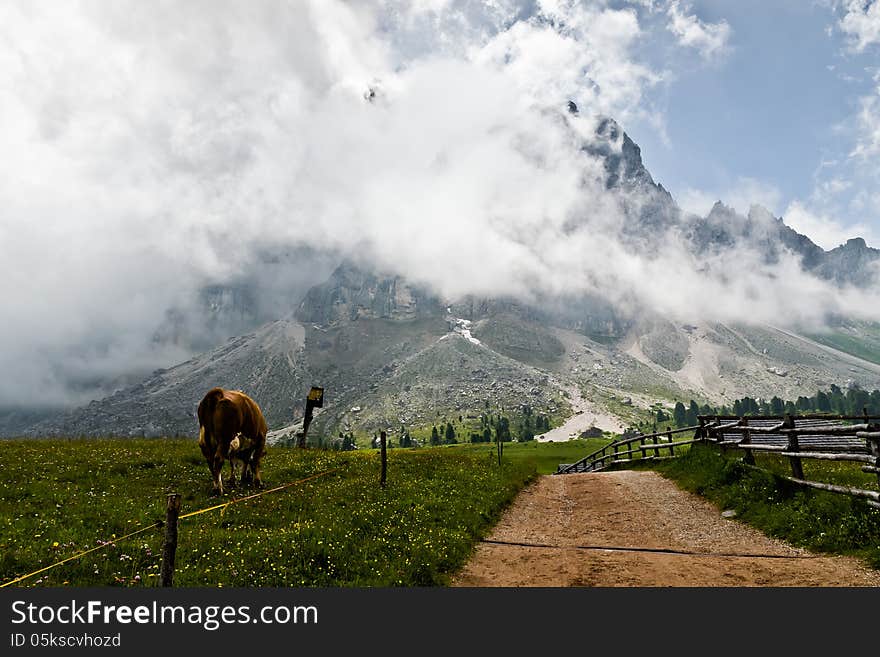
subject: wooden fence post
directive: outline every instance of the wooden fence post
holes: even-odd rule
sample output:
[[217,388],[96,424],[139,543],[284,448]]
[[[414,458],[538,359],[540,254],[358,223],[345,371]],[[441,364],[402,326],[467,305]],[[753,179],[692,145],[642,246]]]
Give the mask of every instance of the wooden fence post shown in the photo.
[[667,434],[667,439],[669,443],[669,446],[670,456],[674,456],[674,446],[672,445],[673,441],[673,436],[671,432],[671,428],[667,426],[666,436]]
[[660,454],[659,447],[657,446],[659,442],[659,438],[656,432],[656,430],[653,437],[654,451],[654,456],[659,458]]
[[866,438],[867,446],[872,456],[875,457],[874,467],[879,483],[880,481],[880,436],[877,436],[875,431],[875,436]]
[[647,454],[647,450],[645,449],[646,439],[644,436],[641,436],[639,442],[641,454],[641,458],[645,458]]
[[[751,449],[745,449],[745,454],[743,458],[744,462],[751,465],[755,465],[755,458],[753,453]],[[744,444],[749,445],[751,442],[751,431],[746,430],[740,444]],[[743,417],[742,424],[744,426],[748,426],[748,419]]]
[[612,445],[614,453],[614,461],[617,461],[618,459],[619,446],[616,439]]
[[387,467],[387,452],[386,448],[387,438],[386,433],[384,430],[380,432],[380,446],[381,468],[380,486],[385,487],[386,483]]
[[[785,427],[783,430],[789,429],[787,451],[792,452],[800,452],[799,447],[798,436],[793,430],[795,427],[795,423],[791,414],[785,414]],[[801,459],[796,456],[789,457],[794,478],[803,480],[804,476]]]
[[172,493],[167,496],[164,543],[161,570],[161,584],[164,588],[173,586],[173,578],[175,563],[175,558],[178,536],[178,518],[181,505],[181,495],[176,493]]

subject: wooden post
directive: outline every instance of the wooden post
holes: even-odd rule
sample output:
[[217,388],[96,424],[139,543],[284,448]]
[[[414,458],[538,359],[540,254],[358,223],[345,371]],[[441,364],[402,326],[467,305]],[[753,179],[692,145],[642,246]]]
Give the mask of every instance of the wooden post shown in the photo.
[[874,467],[879,469],[877,471],[878,482],[880,482],[880,438],[874,437],[866,438],[867,446],[871,454],[875,459]]
[[498,443],[498,464],[500,468],[502,464],[503,448],[503,442],[499,436]]
[[[743,458],[744,462],[751,465],[755,465],[755,458],[753,453],[751,449],[745,449],[745,454]],[[741,444],[750,444],[751,440],[751,433],[747,429],[744,433],[743,439],[741,440]],[[744,418],[742,422],[743,426],[748,426],[748,419]]]
[[303,433],[298,437],[297,444],[298,448],[306,448],[306,438],[309,426],[313,418],[313,408],[322,408],[323,404],[323,397],[324,389],[320,387],[312,387],[307,397],[303,422]]
[[[801,459],[798,457],[793,456],[789,458],[794,478],[803,480],[804,476]],[[788,442],[787,451],[792,452],[799,452],[798,435],[791,430],[788,434]],[[789,414],[785,414],[785,426],[783,430],[790,429],[794,429],[795,425],[793,417]]]
[[659,438],[655,430],[654,437],[653,435],[654,452],[654,456],[659,458],[660,454],[659,447],[657,446],[659,442]]
[[671,428],[667,426],[666,436],[667,434],[667,439],[669,443],[669,446],[670,456],[674,456],[674,447],[672,444],[673,440],[673,436],[671,432]]
[[617,461],[618,459],[619,446],[616,439],[612,445],[614,453],[614,460]]
[[647,454],[647,450],[645,449],[646,439],[643,435],[639,440],[641,454],[641,458],[645,458]]
[[167,495],[167,501],[163,553],[161,567],[161,586],[165,587],[169,587],[173,586],[173,576],[175,564],[175,558],[178,536],[178,518],[181,505],[181,494],[173,493]]
[[385,487],[386,483],[387,467],[387,452],[386,448],[387,438],[386,433],[384,430],[380,432],[380,446],[381,468],[380,486]]

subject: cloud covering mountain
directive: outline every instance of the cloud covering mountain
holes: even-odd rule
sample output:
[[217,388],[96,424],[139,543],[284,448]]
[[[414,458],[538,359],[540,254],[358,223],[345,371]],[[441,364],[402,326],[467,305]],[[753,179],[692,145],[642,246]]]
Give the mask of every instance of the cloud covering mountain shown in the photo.
[[[0,12],[0,93],[5,119],[0,125],[0,269],[13,319],[0,326],[1,407],[78,403],[103,394],[152,369],[177,363],[205,347],[205,334],[220,340],[247,326],[282,316],[342,258],[402,276],[444,298],[504,296],[531,302],[587,296],[602,298],[625,313],[641,308],[680,319],[739,319],[819,326],[829,312],[878,319],[877,289],[803,271],[802,254],[781,248],[771,259],[751,239],[764,227],[771,240],[776,219],[763,217],[746,230],[718,222],[732,237],[724,248],[694,250],[693,224],[649,175],[622,131],[608,132],[605,118],[653,120],[643,101],[647,89],[663,84],[668,72],[644,57],[642,12],[661,12],[656,3],[568,2],[349,2],[329,1],[267,2],[101,3],[46,5],[10,1]],[[711,54],[724,48],[730,30],[696,18],[678,1],[662,15],[672,46]],[[239,289],[250,314],[212,326],[223,306],[209,291]]]

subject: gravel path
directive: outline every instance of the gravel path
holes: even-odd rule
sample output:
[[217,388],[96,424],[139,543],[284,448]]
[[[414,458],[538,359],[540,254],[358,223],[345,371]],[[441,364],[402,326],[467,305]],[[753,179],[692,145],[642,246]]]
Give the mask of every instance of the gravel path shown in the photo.
[[471,560],[453,580],[452,586],[533,586],[550,587],[583,586],[713,587],[730,586],[880,586],[880,573],[851,558],[818,556],[771,538],[737,520],[724,518],[716,507],[697,496],[681,490],[670,481],[651,471],[621,471],[541,477],[519,495],[486,540],[480,544]]
[[609,413],[603,411],[591,401],[583,397],[577,386],[568,386],[567,390],[573,414],[561,425],[535,437],[538,442],[563,442],[578,438],[582,432],[592,427],[596,427],[603,430],[620,433],[626,428],[619,419]]

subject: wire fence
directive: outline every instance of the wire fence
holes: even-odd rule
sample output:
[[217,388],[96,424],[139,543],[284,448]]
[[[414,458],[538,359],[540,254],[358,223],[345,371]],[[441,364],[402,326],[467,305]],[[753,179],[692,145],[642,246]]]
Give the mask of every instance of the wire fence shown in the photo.
[[[99,540],[99,545],[76,553],[56,562],[20,576],[4,583],[0,584],[0,589],[16,584],[32,577],[50,570],[138,535],[162,527],[165,523],[161,521],[157,521],[149,525],[144,526],[122,536],[103,541]],[[178,520],[182,520],[213,511],[221,510],[221,516],[229,506],[247,501],[284,490],[291,487],[337,472],[340,468],[333,468],[279,486],[242,497],[229,500],[225,502],[179,515]]]

